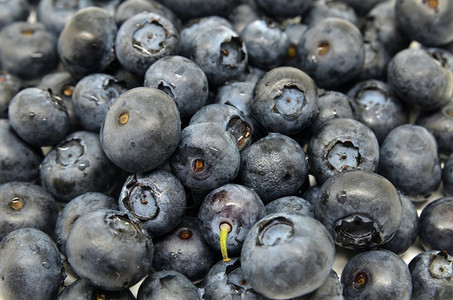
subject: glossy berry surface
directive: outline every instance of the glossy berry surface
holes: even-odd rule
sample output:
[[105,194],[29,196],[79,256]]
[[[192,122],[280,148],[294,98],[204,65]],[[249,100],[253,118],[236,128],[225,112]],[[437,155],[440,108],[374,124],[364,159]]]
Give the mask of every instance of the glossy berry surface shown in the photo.
[[[415,197],[428,195],[437,189],[441,180],[441,169],[437,154],[437,144],[433,135],[426,129],[418,125],[406,124],[394,128],[387,136],[381,145],[380,152],[379,173],[388,179],[404,194]],[[412,180],[406,180],[409,176]]]
[[115,44],[115,39],[117,32],[117,27],[112,16],[104,9],[97,7],[87,7],[77,11],[67,22],[62,30],[58,40],[58,53],[62,62],[70,73],[76,78],[80,78],[91,73],[102,72],[115,58],[115,53],[113,49]]
[[99,139],[99,135],[95,133],[84,131],[76,131],[66,137],[57,145],[48,152],[40,166],[40,177],[41,185],[47,189],[57,201],[67,202],[85,192],[107,192],[115,186],[115,180],[118,174],[118,169],[108,158],[103,151]]
[[354,119],[342,118],[333,119],[325,123],[311,138],[308,145],[307,151],[311,172],[315,177],[318,183],[321,184],[331,177],[349,170],[363,170],[372,172],[376,170],[379,162],[379,146],[377,138],[371,129],[363,123]]
[[104,299],[127,300],[134,300],[136,299],[130,290],[126,289],[119,291],[109,291],[98,288],[92,285],[89,281],[82,279],[78,279],[72,283],[64,288],[58,295],[57,300],[83,299]]
[[119,196],[118,203],[120,210],[127,213],[132,218],[137,218],[152,237],[163,235],[174,229],[179,223],[185,212],[186,204],[186,195],[183,186],[176,176],[170,172],[165,170],[158,170],[147,173],[142,173],[130,175],[124,183]]
[[397,255],[392,252],[385,250],[372,250],[356,254],[346,265],[341,276],[341,281],[343,285],[343,294],[346,299],[365,299],[386,298],[411,299],[412,291],[412,286],[411,275],[407,264]]
[[[256,223],[249,232],[241,250],[241,265],[246,279],[255,290],[267,297],[278,299],[285,299],[304,295],[313,291],[320,287],[327,278],[332,267],[335,251],[333,240],[324,226],[318,221],[310,217],[306,217],[297,213],[281,212],[268,215]],[[277,275],[281,280],[275,281]]]
[[301,146],[293,139],[285,135],[278,133],[270,133],[265,137],[261,138],[244,150],[241,154],[241,166],[239,176],[242,184],[254,190],[265,204],[272,200],[283,196],[292,195],[298,192],[306,181],[308,174],[308,165],[305,153]]
[[417,300],[433,298],[434,299],[447,299],[453,297],[453,286],[451,282],[453,274],[453,267],[452,269],[453,258],[448,253],[437,250],[430,250],[426,251],[423,251],[416,255],[409,263],[409,268],[411,273],[413,289],[412,295],[412,299]]
[[36,79],[48,73],[58,66],[59,58],[57,48],[57,39],[52,33],[48,31],[45,25],[41,23],[31,23],[22,21],[12,23],[4,28],[0,33],[0,38],[2,42],[0,46],[0,61],[2,68],[22,79],[29,80]]
[[179,141],[181,130],[180,115],[175,103],[167,94],[155,88],[145,87],[137,87],[122,94],[110,105],[103,122],[101,126],[100,137],[102,148],[109,159],[120,168],[131,173],[150,171],[160,165],[170,156],[177,146]]
[[160,238],[154,241],[155,249],[152,267],[159,271],[171,270],[179,272],[186,276],[192,281],[197,281],[203,278],[209,271],[211,267],[215,262],[215,252],[206,241],[201,233],[199,220],[196,218],[185,216],[174,230]]
[[0,183],[6,183],[10,181],[31,181],[36,180],[39,176],[39,167],[44,157],[40,148],[29,145],[17,135],[9,123],[7,119],[0,119],[0,138],[3,142],[0,146],[0,158],[2,166],[0,170]]
[[449,197],[443,197],[435,200],[429,203],[422,211],[420,215],[420,224],[419,237],[423,247],[427,250],[443,250],[453,254],[453,242],[451,238],[453,230],[453,221],[451,217],[453,214],[453,198]]
[[241,265],[240,257],[234,257],[229,261],[218,261],[210,270],[203,281],[202,285],[204,289],[203,298],[207,300],[222,299],[227,299],[232,300],[239,297],[246,300],[262,300],[266,299],[264,296],[256,292],[245,278]]
[[149,66],[157,60],[165,56],[176,54],[178,47],[179,38],[178,31],[170,20],[158,14],[149,12],[143,12],[128,19],[121,25],[116,36],[115,45],[115,50],[116,56],[123,67],[132,72],[142,76],[144,75]]
[[102,73],[98,73],[88,75],[79,80],[73,89],[71,100],[73,106],[74,114],[82,128],[88,131],[99,133],[100,128],[108,109],[109,105],[115,101],[126,89],[121,82],[114,77],[110,75]]
[[35,87],[24,89],[18,92],[10,102],[8,111],[8,115],[11,126],[19,136],[30,144],[36,146],[53,146],[62,140],[67,134],[69,130],[69,116],[64,103],[59,96],[53,94],[51,90],[45,90]]
[[137,296],[137,300],[154,299],[177,299],[198,300],[202,299],[198,289],[188,278],[179,272],[171,271],[161,271],[154,273],[145,279],[140,285]]
[[119,211],[107,209],[99,209],[82,215],[74,224],[69,233],[66,245],[68,263],[78,276],[89,281],[95,286],[103,289],[115,291],[131,287],[142,279],[150,270],[154,252],[153,243],[145,229],[134,219],[128,218],[126,214]]
[[239,253],[242,245],[251,227],[260,219],[265,216],[265,211],[264,204],[256,193],[251,189],[242,185],[234,184],[227,184],[210,192],[204,199],[200,207],[198,217],[202,234],[214,250],[221,251],[220,245],[221,225],[227,223],[230,227],[227,239],[227,249],[229,253]]
[[177,55],[173,56],[169,55],[158,60],[151,65],[146,71],[144,81],[144,86],[157,88],[163,91],[173,98],[179,110],[182,120],[187,121],[191,116],[205,105],[207,101],[209,92],[208,80],[202,69],[191,60],[182,56]]
[[60,254],[52,238],[40,230],[32,228],[23,228],[14,231],[7,235],[0,243],[0,295],[2,299],[54,299],[63,283],[66,276]]
[[190,125],[184,128],[181,133],[181,138],[175,151],[172,155],[169,161],[172,170],[184,186],[191,188],[206,190],[211,190],[221,186],[229,182],[235,178],[239,172],[240,160],[240,153],[233,136],[222,128],[212,123],[199,123]]
[[326,18],[310,27],[301,37],[298,46],[298,55],[300,62],[300,68],[309,74],[314,80],[317,85],[323,88],[335,88],[351,80],[357,76],[362,69],[365,57],[363,38],[358,28],[353,24],[345,19],[337,18]]
[[66,255],[66,243],[70,230],[77,219],[86,213],[90,212],[97,209],[118,209],[118,205],[116,199],[99,192],[87,192],[76,197],[69,201],[60,212],[56,221],[55,228],[55,237],[56,243],[60,251],[64,255]]
[[52,196],[44,189],[40,186],[31,183],[15,181],[17,182],[10,182],[0,185],[0,201],[1,205],[0,214],[0,240],[2,240],[6,235],[15,230],[29,227],[38,229],[53,237],[55,225],[58,215],[58,207]]
[[322,185],[315,202],[315,218],[322,222],[334,239],[336,244],[346,248],[355,249],[368,249],[382,244],[391,239],[401,224],[403,211],[401,201],[398,192],[391,182],[382,176],[374,173],[358,170],[345,172],[330,178]]
[[304,72],[299,69],[292,67],[277,67],[267,72],[255,85],[252,103],[252,109],[255,117],[261,125],[271,132],[277,132],[285,134],[292,134],[300,132],[305,128],[309,126],[318,113],[318,97],[317,88],[312,78]]

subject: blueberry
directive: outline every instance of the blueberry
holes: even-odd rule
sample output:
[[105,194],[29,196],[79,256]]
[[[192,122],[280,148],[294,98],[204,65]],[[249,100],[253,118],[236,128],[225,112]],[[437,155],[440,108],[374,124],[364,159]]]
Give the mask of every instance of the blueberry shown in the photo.
[[442,178],[444,193],[448,196],[453,196],[453,155],[450,155],[446,161],[443,168],[442,173]]
[[114,49],[117,32],[117,27],[113,19],[105,9],[94,7],[87,7],[77,11],[66,23],[58,38],[58,51],[61,61],[70,73],[76,78],[81,78],[85,75],[98,72],[102,72],[115,58],[115,53]]
[[[234,254],[239,253],[247,234],[252,226],[265,215],[265,208],[263,203],[257,193],[247,187],[237,184],[226,184],[210,192],[204,199],[199,209],[198,218],[200,221],[200,228],[203,235],[212,248],[218,251],[222,251],[223,256],[227,254],[227,251]],[[225,244],[226,248],[222,245],[222,233],[226,231],[227,235]],[[222,229],[222,226],[226,226],[226,229]],[[226,256],[224,260],[229,258]]]
[[346,94],[336,91],[327,90],[323,90],[319,95],[318,100],[318,107],[319,111],[316,117],[310,125],[308,129],[311,135],[316,134],[325,123],[332,119],[341,118],[348,118],[353,119],[354,115],[353,110],[351,106],[351,99]]
[[232,24],[235,31],[241,34],[242,30],[250,23],[261,18],[263,13],[257,9],[255,2],[250,1],[237,4],[233,9],[228,16],[228,19]]
[[123,185],[118,201],[119,207],[121,211],[125,212],[130,216],[138,219],[151,236],[159,236],[169,232],[177,226],[184,214],[186,206],[186,195],[183,187],[177,177],[170,172],[165,170],[158,170],[148,173],[130,175]]
[[446,197],[442,198],[439,198],[431,202],[422,209],[420,216],[420,223],[419,238],[425,250],[444,250],[449,253],[453,253],[453,242],[452,238],[453,228],[453,222],[451,218],[453,214],[453,197]]
[[154,299],[175,299],[196,300],[200,300],[202,299],[197,287],[184,275],[175,271],[161,271],[154,273],[145,279],[140,285],[137,296],[137,300]]
[[141,76],[143,76],[148,68],[157,60],[165,56],[177,54],[179,44],[179,34],[177,29],[171,21],[164,17],[158,14],[150,12],[143,12],[126,20],[120,27],[116,36],[115,45],[116,56],[122,66],[128,70]]
[[300,297],[295,298],[294,300],[343,300],[343,286],[341,283],[337,273],[332,269],[329,274],[326,280],[321,287],[310,293]]
[[436,250],[430,250],[428,251],[423,251],[416,255],[409,263],[409,267],[412,279],[413,290],[412,291],[412,300],[433,299],[451,299],[453,296],[453,286],[451,283],[453,276],[453,257],[447,253]]
[[255,291],[244,277],[244,273],[241,267],[241,261],[239,257],[235,257],[228,261],[220,261],[214,265],[204,279],[202,285],[204,289],[203,298],[207,300],[226,299],[231,300],[239,298],[245,300],[265,300],[266,298]]
[[368,126],[354,119],[342,118],[329,120],[311,138],[308,145],[307,154],[311,171],[320,185],[330,177],[348,170],[362,170],[372,172],[376,170],[379,160],[379,145],[376,136]]
[[157,1],[153,0],[127,0],[121,2],[116,9],[114,17],[116,22],[118,26],[122,25],[126,20],[142,12],[146,11],[154,13],[161,15],[169,20],[178,28],[181,26],[181,21],[174,12],[162,4]]
[[30,14],[31,9],[29,4],[27,0],[18,0],[14,1],[4,1],[0,2],[0,29],[1,29],[12,23],[16,21],[26,21]]
[[356,12],[360,15],[365,15],[368,11],[381,2],[385,2],[387,0],[341,0],[352,7],[353,7]]
[[79,277],[85,279],[98,288],[114,291],[131,287],[140,281],[150,270],[154,252],[153,243],[149,235],[136,219],[130,219],[126,214],[119,211],[106,209],[99,209],[84,214],[74,223],[69,233],[66,244],[66,250],[68,262],[71,267]]
[[388,64],[391,58],[387,51],[379,40],[372,40],[364,39],[365,58],[363,66],[361,72],[357,78],[361,80],[373,79],[382,80],[386,80],[387,70]]
[[233,30],[233,26],[229,20],[225,18],[215,15],[211,15],[213,16],[208,16],[197,19],[192,20],[183,27],[180,32],[180,53],[182,56],[189,57],[190,55],[190,49],[193,39],[199,34],[203,33],[204,31],[220,25],[221,26],[225,26]]
[[50,236],[53,236],[55,226],[58,215],[58,207],[52,196],[44,189],[40,186],[30,183],[15,181],[0,185],[0,201],[1,205],[0,214],[0,241],[9,233],[17,229],[30,227],[41,230]]
[[32,228],[23,228],[14,231],[7,235],[0,243],[0,298],[5,299],[39,299],[46,300],[55,298],[66,277],[63,266],[62,260],[55,244],[49,236],[40,230]]
[[283,196],[294,195],[300,190],[308,179],[308,165],[305,153],[301,146],[293,139],[285,135],[278,133],[269,133],[267,136],[258,140],[247,148],[241,154],[241,165],[239,173],[240,182],[244,185],[254,190],[260,197],[262,201],[266,204],[272,200]]
[[240,154],[234,137],[222,128],[212,123],[198,123],[186,127],[182,130],[179,145],[169,160],[171,168],[184,186],[197,189],[206,190],[211,190],[230,182],[235,179],[239,171],[240,163]]
[[33,23],[22,21],[17,21],[3,28],[0,33],[0,63],[3,69],[14,75],[25,80],[34,80],[48,73],[58,66],[57,38],[41,23]]
[[30,87],[22,90],[16,94],[9,104],[8,115],[11,126],[18,135],[24,140],[30,144],[36,146],[53,146],[61,141],[67,134],[69,130],[69,116],[63,101],[59,96],[53,94],[51,90],[45,90],[35,87]]
[[309,126],[318,113],[318,95],[316,86],[311,77],[299,69],[292,67],[278,67],[269,71],[259,80],[255,86],[252,104],[252,109],[255,117],[261,125],[271,132],[277,132],[285,134],[293,134],[301,132],[303,129]]
[[214,251],[205,240],[200,230],[199,220],[196,218],[185,216],[174,230],[162,237],[155,240],[154,244],[155,248],[153,266],[157,271],[170,270],[176,271],[181,273],[187,277],[192,281],[197,281],[203,279],[209,271],[211,267],[215,262]]
[[363,43],[363,38],[358,28],[353,24],[345,19],[330,17],[318,22],[309,27],[306,32],[302,35],[298,45],[298,56],[300,60],[300,68],[309,74],[314,80],[319,87],[328,88],[336,88],[348,82],[358,76],[362,69],[365,57],[365,51]]
[[69,285],[64,288],[58,295],[57,300],[85,299],[99,299],[132,300],[136,299],[133,294],[129,289],[125,289],[120,291],[108,291],[94,287],[89,281],[82,279],[77,279]]
[[10,100],[15,96],[15,94],[21,90],[23,85],[22,81],[18,77],[13,75],[6,72],[1,72],[0,75],[0,118],[8,118],[8,108]]
[[415,200],[422,201],[432,193],[437,190],[440,184],[442,173],[437,153],[437,144],[434,137],[428,130],[421,126],[410,124],[404,124],[393,129],[386,137],[381,146],[380,152],[379,173],[389,179],[395,186],[400,191]]
[[310,204],[314,206],[316,201],[317,196],[318,194],[321,189],[321,185],[313,185],[309,187],[302,193],[302,198],[308,201]]
[[76,197],[67,203],[61,211],[56,221],[55,230],[55,235],[56,243],[60,251],[64,255],[66,255],[66,244],[69,233],[73,225],[78,218],[86,213],[90,212],[97,209],[118,209],[117,200],[105,194],[97,192],[87,192]]
[[320,287],[328,277],[334,261],[335,250],[332,238],[326,229],[318,220],[293,212],[280,212],[268,215],[257,222],[249,232],[243,245],[241,253],[241,264],[245,279],[257,292],[274,299],[285,299],[310,293]]
[[427,50],[419,48],[408,48],[399,52],[390,60],[387,71],[388,83],[392,92],[411,107],[420,109],[424,111],[432,111],[438,109],[451,101],[453,80],[449,67],[443,63],[437,56],[430,54]]
[[403,30],[410,39],[420,42],[421,44],[433,46],[443,45],[453,41],[453,20],[451,17],[453,14],[453,4],[449,1],[427,1],[405,0],[397,0],[395,6],[395,13],[398,26]]
[[406,252],[415,242],[419,232],[420,223],[418,215],[416,208],[411,199],[404,195],[400,193],[400,197],[402,204],[403,212],[401,225],[397,230],[391,240],[386,243],[382,245],[382,248],[389,250],[397,254],[402,254]]
[[207,0],[158,0],[163,4],[176,13],[181,19],[185,20],[213,15],[217,15],[221,16],[227,15],[237,4],[240,0],[220,0],[216,1],[215,6],[211,1]]
[[247,49],[249,62],[250,64],[266,70],[276,67],[281,65],[287,53],[289,45],[289,40],[286,33],[280,24],[274,21],[258,19],[245,26],[240,35],[241,35]]
[[341,277],[341,282],[343,285],[343,294],[346,299],[411,299],[412,289],[411,275],[407,264],[396,254],[387,250],[372,250],[365,252],[359,253],[349,260],[343,270]]
[[83,129],[89,131],[99,133],[100,128],[108,109],[109,105],[115,101],[120,95],[126,91],[125,86],[114,77],[110,75],[102,73],[98,73],[85,76],[76,83],[72,95],[72,102],[75,116]]
[[175,100],[182,120],[187,121],[191,116],[205,105],[207,101],[209,93],[208,80],[202,69],[191,60],[182,56],[177,55],[163,57],[152,64],[145,73],[144,84],[145,87],[153,87],[162,90]]
[[[365,39],[371,41],[376,40],[384,47],[390,56],[391,56],[408,47],[411,41],[404,33],[402,29],[398,26],[395,14],[395,5],[396,1],[379,1],[366,15],[361,27],[361,30]],[[365,2],[364,0],[359,2]]]
[[315,0],[307,0],[299,2],[290,0],[277,1],[273,0],[257,0],[256,3],[266,14],[272,17],[295,17],[302,14],[308,10],[314,4]]
[[40,179],[42,186],[48,190],[56,200],[66,202],[86,192],[108,192],[115,186],[118,173],[118,169],[108,158],[103,151],[100,143],[98,134],[85,131],[77,131],[67,136],[57,145],[48,152],[40,166]]
[[405,124],[409,122],[409,114],[408,110],[401,100],[396,97],[391,93],[388,85],[383,81],[372,79],[359,81],[347,92],[351,100],[351,105],[353,109],[355,118],[368,126],[374,133],[381,144],[390,131],[397,126]]
[[74,111],[72,100],[73,91],[77,81],[73,78],[69,72],[66,71],[54,72],[48,74],[41,78],[40,82],[35,86],[47,91],[50,90],[53,95],[62,99],[68,115],[69,121],[69,128],[68,133],[75,131],[79,129],[79,125],[76,117]]
[[453,103],[449,102],[448,104],[441,108],[437,110],[430,112],[423,112],[418,116],[416,120],[416,124],[425,127],[435,137],[438,148],[438,153],[441,158],[448,157],[453,151]]
[[329,0],[331,1],[315,1],[313,5],[303,17],[302,22],[308,25],[311,25],[324,19],[329,17],[333,17],[342,18],[349,21],[357,26],[359,24],[359,20],[357,14],[353,8],[345,1]]
[[216,103],[225,104],[230,105],[240,110],[243,115],[247,118],[252,120],[253,123],[252,101],[253,95],[253,91],[255,83],[251,81],[230,81],[225,84],[217,89],[215,100]]
[[190,48],[190,57],[195,63],[199,65],[206,75],[210,84],[217,86],[222,85],[227,81],[236,79],[244,73],[248,60],[248,53],[245,44],[239,35],[233,30],[225,26],[216,26],[206,30],[195,36],[192,40]]
[[315,202],[315,218],[322,222],[333,237],[336,244],[348,249],[369,249],[383,244],[391,239],[400,226],[402,221],[403,209],[400,197],[396,189],[389,180],[377,174],[360,170],[352,170],[331,177],[322,185]]
[[312,204],[306,200],[302,198],[295,196],[283,196],[285,197],[278,198],[265,205],[266,215],[278,212],[297,212],[305,216],[314,217],[314,208]]
[[40,0],[38,4],[36,9],[36,13],[38,21],[44,23],[51,32],[57,36],[61,33],[65,25],[69,20],[78,10],[82,8],[83,1],[61,0]]
[[192,117],[189,124],[190,125],[201,123],[212,123],[218,125],[233,136],[236,141],[236,144],[240,151],[243,150],[251,144],[253,137],[254,130],[253,126],[247,118],[245,118],[240,110],[230,105],[216,103],[207,105],[198,110]]
[[150,171],[160,165],[170,156],[177,146],[180,138],[181,128],[180,116],[175,103],[167,94],[155,88],[145,87],[139,87],[127,91],[119,96],[109,107],[100,129],[100,138],[103,149],[111,161],[125,171],[133,173]]
[[29,145],[18,136],[10,125],[7,119],[0,119],[0,139],[2,142],[0,145],[0,183],[4,183],[12,181],[32,181],[37,179],[39,175],[39,166],[43,159],[43,154],[40,148]]
[[297,47],[301,36],[304,34],[308,27],[307,25],[295,22],[297,23],[291,23],[286,25],[284,29],[288,37],[289,41],[289,46],[287,50],[286,56],[283,62],[283,65],[295,67],[299,66],[297,51]]

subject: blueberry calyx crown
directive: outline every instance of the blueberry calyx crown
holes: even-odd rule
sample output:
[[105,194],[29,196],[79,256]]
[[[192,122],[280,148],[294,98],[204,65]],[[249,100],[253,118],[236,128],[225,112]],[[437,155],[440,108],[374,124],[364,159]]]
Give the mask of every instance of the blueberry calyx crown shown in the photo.
[[435,278],[450,281],[453,279],[453,256],[449,255],[446,251],[441,251],[436,254],[430,255],[429,272]]
[[125,195],[121,201],[126,209],[132,213],[132,215],[141,221],[145,221],[149,220],[154,219],[159,215],[160,209],[156,200],[157,194],[158,192],[155,186],[151,184],[145,182],[141,182],[137,180],[136,176],[132,176],[126,184],[125,183],[126,191]]
[[362,159],[359,148],[354,145],[351,141],[345,140],[347,141],[336,141],[332,147],[328,147],[328,151],[326,156],[329,168],[338,172],[342,172],[344,170],[355,169],[359,169]]
[[246,279],[245,279],[243,271],[241,267],[240,259],[236,259],[234,263],[226,267],[225,273],[227,276],[227,284],[229,284],[233,287],[235,294],[244,294],[248,291],[253,293],[253,289]]
[[287,240],[291,239],[295,231],[293,222],[283,217],[278,217],[273,219],[266,221],[260,224],[259,233],[257,239],[256,244],[262,246],[273,246],[277,244],[286,242]]
[[138,233],[142,234],[144,231],[139,225],[139,223],[135,222],[129,218],[126,214],[119,214],[116,213],[112,214],[107,214],[105,217],[105,221],[108,226],[112,231],[113,235],[121,235],[127,238],[133,238],[138,236]]
[[245,57],[245,53],[242,49],[243,46],[242,41],[239,37],[233,37],[229,40],[221,43],[220,48],[221,55],[220,56],[220,63],[224,66],[229,67],[227,68],[233,69],[237,68],[239,64],[243,61]]
[[340,245],[346,248],[350,248],[354,249],[361,248],[365,248],[373,245],[377,245],[382,244],[383,240],[379,229],[376,223],[369,218],[365,216],[361,215],[351,215],[336,221],[334,229],[335,233],[335,241]]

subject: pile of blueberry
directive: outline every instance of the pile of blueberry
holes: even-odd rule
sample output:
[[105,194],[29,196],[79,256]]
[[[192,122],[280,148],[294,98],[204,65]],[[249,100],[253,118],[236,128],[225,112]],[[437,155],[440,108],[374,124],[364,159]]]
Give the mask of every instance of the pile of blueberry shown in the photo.
[[[453,0],[4,0],[0,2],[0,299],[180,299],[184,300],[263,299],[453,299]],[[349,253],[345,266],[337,273],[333,266],[341,251]],[[402,257],[410,248],[420,249],[408,263]]]

